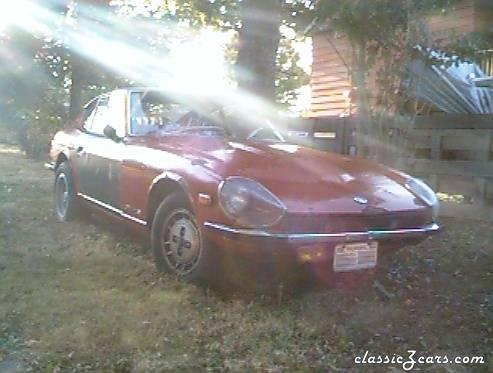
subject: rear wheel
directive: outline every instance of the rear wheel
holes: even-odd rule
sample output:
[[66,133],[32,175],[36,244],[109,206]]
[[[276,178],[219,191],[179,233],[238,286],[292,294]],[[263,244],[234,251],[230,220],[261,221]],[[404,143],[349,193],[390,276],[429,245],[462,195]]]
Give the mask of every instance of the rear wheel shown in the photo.
[[71,220],[79,214],[80,208],[74,191],[72,177],[71,169],[68,161],[65,161],[60,164],[56,170],[54,191],[55,197],[55,213],[58,220],[62,222]]
[[208,279],[209,250],[203,239],[201,231],[196,221],[187,199],[183,193],[173,193],[165,198],[161,203],[157,210],[152,224],[151,237],[152,246],[157,269],[163,272],[167,272],[190,281],[195,282]]

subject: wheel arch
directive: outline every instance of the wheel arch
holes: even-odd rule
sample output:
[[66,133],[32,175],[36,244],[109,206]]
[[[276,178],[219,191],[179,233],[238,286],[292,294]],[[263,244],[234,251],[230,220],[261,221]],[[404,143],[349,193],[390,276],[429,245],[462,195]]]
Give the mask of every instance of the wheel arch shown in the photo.
[[60,152],[57,157],[55,163],[55,165],[54,170],[56,171],[60,165],[64,162],[69,160],[68,156],[63,152]]
[[146,218],[147,226],[151,227],[157,209],[164,198],[169,195],[175,192],[182,192],[187,198],[191,208],[193,209],[192,199],[185,181],[180,175],[166,172],[156,177],[152,183],[148,195],[148,202],[146,212]]

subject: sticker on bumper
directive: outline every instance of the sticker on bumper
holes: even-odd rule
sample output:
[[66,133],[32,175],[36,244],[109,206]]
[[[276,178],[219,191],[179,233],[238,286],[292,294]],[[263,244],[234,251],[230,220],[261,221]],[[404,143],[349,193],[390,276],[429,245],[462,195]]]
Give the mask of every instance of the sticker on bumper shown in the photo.
[[353,271],[363,269],[374,268],[377,263],[377,259],[378,243],[374,241],[369,242],[340,244],[335,247],[334,251],[333,272],[342,272]]

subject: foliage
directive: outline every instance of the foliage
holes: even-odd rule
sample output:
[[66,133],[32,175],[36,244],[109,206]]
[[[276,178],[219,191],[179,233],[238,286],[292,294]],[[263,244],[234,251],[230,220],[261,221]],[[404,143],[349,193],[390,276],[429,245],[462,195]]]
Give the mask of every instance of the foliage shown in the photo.
[[[70,2],[64,0],[36,1],[32,2],[44,7],[57,16],[48,27],[53,30],[48,34],[30,33],[19,29],[10,29],[7,36],[0,36],[0,43],[3,49],[13,51],[11,58],[0,58],[0,124],[17,133],[20,143],[29,155],[36,155],[47,147],[47,136],[77,114],[85,101],[102,91],[109,90],[120,85],[139,84],[127,76],[120,76],[109,68],[84,56],[62,37],[67,31],[74,32],[91,29],[91,25],[114,25],[114,32],[128,39],[129,46],[133,41],[152,55],[159,47],[161,55],[165,47],[155,34],[140,30],[136,33],[129,28],[119,27],[116,21],[126,17],[137,20],[144,19],[153,30],[169,23],[184,23],[195,29],[210,25],[219,29],[241,30],[242,25],[241,2],[232,0],[193,0],[152,2],[148,1],[137,2],[129,0],[112,1],[79,0]],[[276,81],[277,99],[286,106],[295,99],[297,88],[306,83],[306,76],[297,63],[299,57],[288,40],[282,40],[276,60],[277,64]],[[309,1],[286,0],[282,8],[282,23],[292,28],[301,28],[305,22]],[[257,49],[252,56],[262,55]],[[13,59],[17,62],[17,66],[12,64]],[[264,81],[271,79],[264,76]],[[234,51],[231,55],[238,56]]]
[[66,109],[63,104],[67,99],[68,94],[66,90],[55,87],[45,90],[33,107],[21,112],[21,119],[18,123],[16,131],[19,144],[29,157],[39,157],[48,153],[50,142],[56,131],[62,127],[66,117],[62,116]]
[[[128,13],[137,13],[157,19],[172,20],[185,23],[193,27],[212,26],[222,30],[241,31],[244,14],[242,14],[242,2],[235,0],[222,0],[218,1],[202,0],[181,0],[171,1],[163,0],[161,4],[149,1],[145,7],[137,7],[132,0],[123,0],[120,5]],[[286,105],[293,102],[297,96],[297,89],[306,84],[307,80],[306,74],[297,64],[299,57],[290,42],[286,39],[281,39],[277,52],[275,81],[271,82],[275,86],[277,102]],[[311,6],[313,1],[307,0],[287,0],[281,1],[280,14],[281,25],[288,27],[302,32],[313,16]],[[248,54],[253,56],[260,55],[262,50],[260,37],[257,33],[255,50]],[[262,16],[257,14],[257,22],[262,23]],[[234,47],[237,51],[239,43],[238,37]],[[266,80],[268,76],[263,76],[258,80]],[[235,59],[238,58],[238,53],[233,53]],[[241,74],[237,73],[237,80],[241,78]],[[262,9],[257,5],[257,13]],[[265,1],[258,1],[262,5]]]
[[0,93],[1,97],[0,111],[1,115],[0,120],[4,127],[12,132],[23,149],[29,156],[38,156],[42,153],[46,153],[50,138],[56,129],[61,127],[66,110],[63,104],[66,100],[67,93],[64,87],[64,82],[67,72],[67,68],[58,52],[60,47],[57,43],[49,42],[28,35],[18,29],[0,42],[5,50],[11,51],[13,59],[17,64],[12,63],[12,60],[1,59]]
[[288,107],[296,102],[297,96],[297,89],[309,83],[309,76],[299,65],[300,58],[293,46],[293,40],[283,37],[282,37],[279,44],[276,63],[277,68],[276,75],[276,92],[277,102],[284,106]]
[[469,34],[457,36],[447,47],[446,53],[450,56],[456,56],[460,60],[464,60],[478,62],[480,61],[485,52],[492,50],[493,44],[493,27],[483,31],[470,32]]
[[10,58],[0,58],[0,123],[6,131],[14,133],[19,144],[29,157],[36,157],[46,154],[51,139],[56,130],[62,128],[69,118],[69,105],[73,90],[74,56],[84,65],[82,73],[83,80],[80,92],[82,102],[104,91],[114,88],[118,81],[112,72],[88,60],[84,60],[66,45],[65,41],[57,37],[66,25],[59,23],[66,13],[65,1],[39,2],[59,17],[48,25],[53,28],[51,33],[30,33],[14,26],[0,38],[1,49],[10,51]]

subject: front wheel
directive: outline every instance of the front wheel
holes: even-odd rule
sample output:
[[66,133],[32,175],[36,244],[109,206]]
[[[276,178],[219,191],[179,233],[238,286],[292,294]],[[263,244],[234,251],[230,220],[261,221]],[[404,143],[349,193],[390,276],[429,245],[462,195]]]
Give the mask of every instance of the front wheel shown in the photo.
[[152,246],[157,269],[162,272],[167,272],[192,282],[198,282],[201,280],[209,280],[207,275],[208,269],[209,256],[210,251],[205,243],[200,229],[196,221],[185,195],[181,193],[173,193],[165,198],[161,203],[157,210],[152,224],[151,237]]
[[74,189],[73,185],[71,168],[69,164],[66,160],[57,167],[55,175],[55,184],[54,188],[55,196],[55,211],[57,219],[61,222],[71,220],[79,214],[80,209]]

